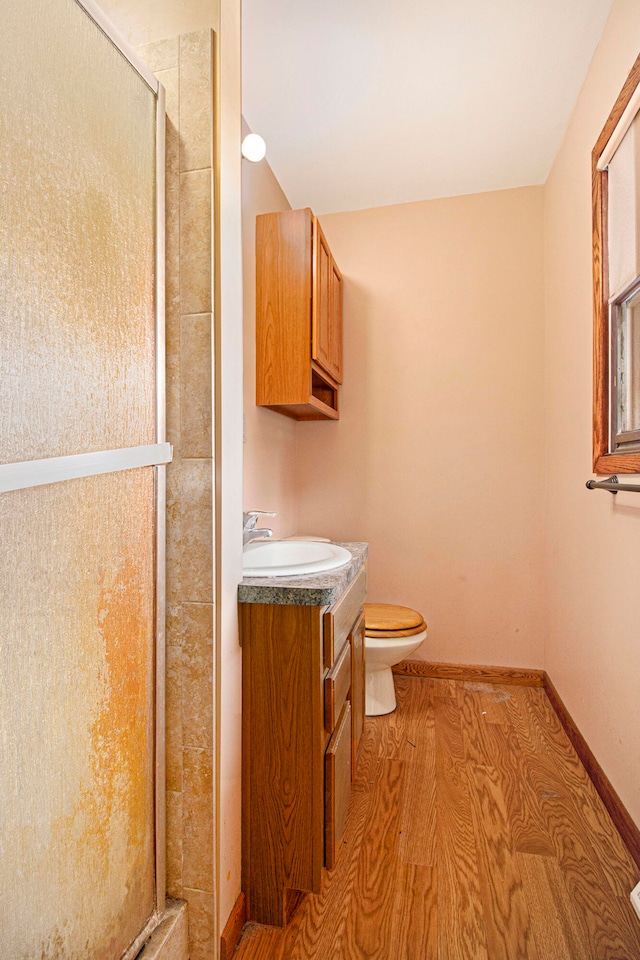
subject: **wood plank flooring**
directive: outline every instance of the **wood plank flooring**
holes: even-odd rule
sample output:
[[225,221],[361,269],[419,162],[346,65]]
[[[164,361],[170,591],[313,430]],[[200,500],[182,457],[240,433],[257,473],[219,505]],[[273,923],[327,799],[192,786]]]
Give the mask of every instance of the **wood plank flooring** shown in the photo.
[[366,720],[345,839],[336,867],[324,876],[322,893],[304,897],[286,931],[247,923],[233,960],[533,960],[640,960],[640,923],[629,902],[629,892],[639,879],[638,872],[563,730],[543,689],[395,676],[398,708],[394,715]]

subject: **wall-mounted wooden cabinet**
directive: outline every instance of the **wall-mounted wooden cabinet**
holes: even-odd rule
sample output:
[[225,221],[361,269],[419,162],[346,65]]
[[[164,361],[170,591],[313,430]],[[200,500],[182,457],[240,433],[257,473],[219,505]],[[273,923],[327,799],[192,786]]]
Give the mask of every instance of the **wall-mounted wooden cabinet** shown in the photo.
[[288,905],[296,900],[296,891],[320,892],[322,867],[330,869],[336,864],[347,820],[352,774],[364,722],[364,619],[362,608],[366,592],[366,570],[363,566],[339,599],[331,606],[240,603],[243,658],[243,887],[247,900],[247,918],[256,922],[284,926],[288,919]]
[[256,228],[257,289],[256,294],[256,402],[298,420],[338,419],[338,393],[342,378],[342,278],[317,219],[309,208],[257,216]]

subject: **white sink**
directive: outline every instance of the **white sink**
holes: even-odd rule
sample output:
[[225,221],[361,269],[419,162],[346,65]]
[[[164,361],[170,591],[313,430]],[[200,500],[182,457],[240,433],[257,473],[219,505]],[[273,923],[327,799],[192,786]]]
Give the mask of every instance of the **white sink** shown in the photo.
[[347,549],[332,543],[300,540],[254,540],[246,544],[243,549],[243,576],[248,577],[273,577],[320,573],[332,570],[347,564],[352,560],[352,555]]

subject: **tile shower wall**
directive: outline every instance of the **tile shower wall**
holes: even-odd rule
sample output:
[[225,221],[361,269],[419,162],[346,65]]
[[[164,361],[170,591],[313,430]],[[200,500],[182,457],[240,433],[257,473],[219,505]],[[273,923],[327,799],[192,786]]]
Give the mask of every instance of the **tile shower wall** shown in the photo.
[[175,457],[168,470],[167,523],[167,894],[188,901],[190,958],[196,960],[215,955],[214,945],[213,644],[212,331],[212,252],[213,34],[207,30],[145,45],[138,52],[165,87],[167,100],[166,227],[167,432]]

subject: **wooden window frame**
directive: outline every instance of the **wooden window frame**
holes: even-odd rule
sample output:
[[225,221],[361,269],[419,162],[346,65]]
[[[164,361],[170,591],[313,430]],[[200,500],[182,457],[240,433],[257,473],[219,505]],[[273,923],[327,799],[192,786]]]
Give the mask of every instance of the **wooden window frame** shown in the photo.
[[632,473],[640,473],[640,452],[610,452],[610,337],[607,238],[607,196],[608,170],[598,171],[598,163],[625,109],[640,83],[640,56],[638,56],[627,78],[592,152],[593,255],[594,338],[593,429],[593,473],[606,475]]

